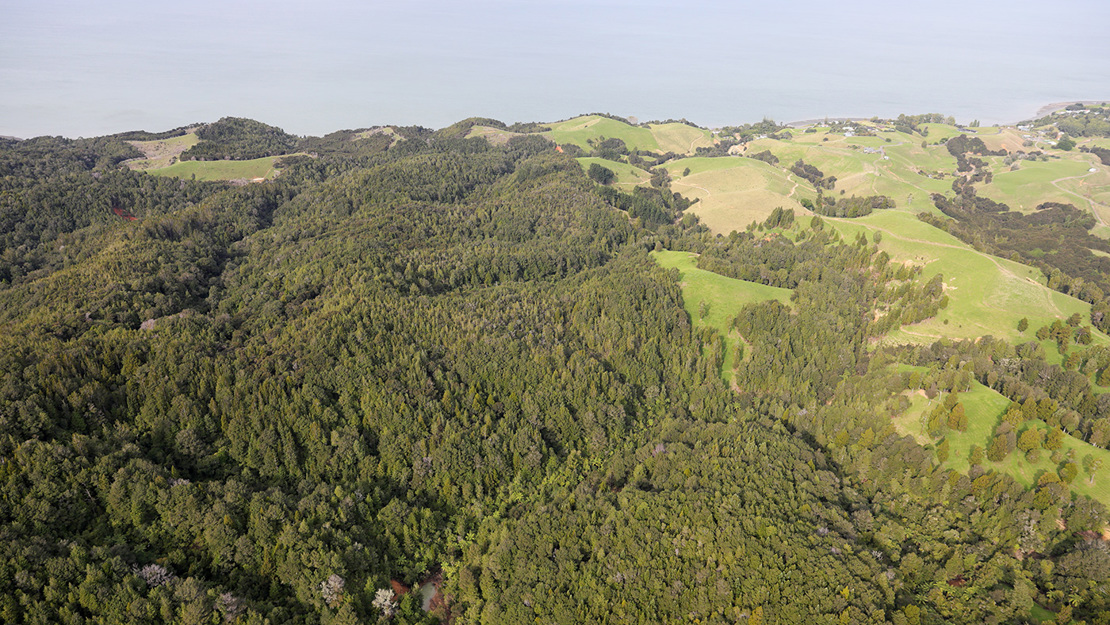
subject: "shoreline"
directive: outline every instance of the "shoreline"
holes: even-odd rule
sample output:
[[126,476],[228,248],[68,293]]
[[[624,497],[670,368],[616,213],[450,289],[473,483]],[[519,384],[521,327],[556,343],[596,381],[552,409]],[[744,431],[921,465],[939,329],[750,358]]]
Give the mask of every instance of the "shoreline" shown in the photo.
[[1092,105],[1103,104],[1110,101],[1110,100],[1078,100],[1076,101],[1057,102],[1043,106],[1037,111],[1036,116],[1037,118],[1045,116],[1058,111],[1063,110],[1068,106],[1074,104]]
[[786,127],[797,128],[809,126],[825,122],[825,121],[838,123],[849,122],[869,121],[871,117],[823,117],[783,123]]
[[[1096,105],[1110,103],[1110,98],[1099,100],[1076,100],[1055,102],[1041,106],[1032,117],[1008,123],[991,124],[1002,126],[1015,126],[1022,122],[1040,118],[1065,109],[1071,104]],[[820,117],[795,121],[785,122],[784,126],[792,128],[800,128],[824,122],[848,122],[869,121],[872,117]]]

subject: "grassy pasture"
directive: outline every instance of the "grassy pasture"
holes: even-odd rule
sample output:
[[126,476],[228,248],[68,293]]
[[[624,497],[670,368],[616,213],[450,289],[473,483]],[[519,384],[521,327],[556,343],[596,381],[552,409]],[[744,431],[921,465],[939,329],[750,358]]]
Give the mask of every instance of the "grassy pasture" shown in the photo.
[[1014,210],[1029,212],[1042,202],[1061,202],[1074,204],[1080,208],[1091,209],[1091,203],[1085,197],[1069,189],[1065,184],[1081,181],[1091,185],[1089,178],[1097,182],[1110,183],[1110,175],[1101,172],[1092,173],[1087,170],[1092,166],[1087,160],[1065,159],[1045,161],[1020,161],[1017,171],[1011,171],[1002,164],[1000,157],[991,157],[993,174],[992,182],[977,189],[980,195],[1007,204]]
[[232,180],[260,178],[272,178],[278,174],[274,163],[285,156],[273,156],[250,160],[238,161],[229,160],[209,161],[183,161],[167,167],[148,170],[149,174],[182,178],[190,178],[195,175],[196,179],[209,181],[224,180]]
[[[950,454],[946,466],[955,470],[966,473],[970,467],[968,460],[971,447],[977,445],[985,450],[990,441],[991,434],[1011,402],[1008,398],[977,382],[973,382],[971,391],[959,393],[959,401],[963,404],[968,421],[967,431],[948,430],[945,437],[949,442]],[[928,434],[925,423],[930,412],[944,401],[947,394],[943,393],[930,400],[925,395],[923,391],[909,393],[911,407],[893,419],[893,425],[900,434],[909,435],[922,444],[931,444],[939,442]],[[923,372],[925,367],[915,367]]]
[[[742,339],[729,326],[731,321],[744,305],[774,299],[789,305],[791,290],[774,287],[727,277],[696,267],[696,254],[679,251],[659,251],[651,254],[660,266],[679,271],[685,309],[689,315],[695,327],[712,327],[726,337],[726,353],[722,374],[725,379],[731,379],[731,373],[736,362],[737,347]],[[708,312],[703,318],[700,313],[702,303],[708,304]]]
[[[993,432],[1010,404],[1010,400],[993,390],[973,381],[971,391],[959,393],[959,401],[963,404],[968,420],[968,429],[964,432],[948,429],[943,438],[949,442],[949,457],[943,466],[964,473],[970,469],[969,459],[971,447],[978,446],[985,451],[989,448]],[[1102,459],[1104,466],[1110,466],[1110,451],[1066,435],[1061,450],[1065,456],[1072,450],[1076,462],[1080,464],[1080,473],[1070,486],[1073,492],[1091,497],[1105,504],[1110,504],[1110,472],[1100,471],[1093,480],[1082,470],[1082,459],[1088,454]],[[892,423],[900,434],[911,436],[921,444],[936,444],[941,440],[930,437],[925,427],[925,420],[932,409],[943,402],[946,394],[941,394],[931,400],[927,399],[922,391],[910,393],[910,407],[903,413],[893,418]],[[1023,452],[1016,450],[998,463],[984,459],[982,467],[1008,474],[1024,486],[1033,486],[1043,472],[1057,472],[1058,466],[1050,460],[1051,451],[1042,450],[1040,459],[1035,463],[1030,463]],[[1043,420],[1033,419],[1019,427],[1019,434],[1029,428],[1047,430],[1048,426]]]
[[613,171],[618,176],[613,184],[623,187],[625,191],[629,191],[631,187],[649,181],[651,176],[648,172],[626,163],[616,162],[600,158],[592,157],[576,158],[584,171],[588,171],[590,165],[596,163]]
[[940,123],[925,123],[919,125],[919,129],[927,129],[928,135],[924,138],[931,143],[935,143],[940,140],[955,137],[965,133],[954,126]]
[[476,137],[481,137],[487,139],[492,145],[502,145],[506,143],[511,139],[518,136],[523,136],[522,133],[517,133],[493,127],[474,125],[467,135],[467,138]]
[[[1069,488],[1074,492],[1091,497],[1110,506],[1110,473],[1103,469],[1097,474],[1092,482],[1082,469],[1082,459],[1088,454],[1102,459],[1104,467],[1110,465],[1110,450],[1102,449],[1070,436],[1065,436],[1061,450],[1066,456],[1069,451],[1073,451],[1076,462],[1080,464],[1080,472]],[[1032,486],[1043,472],[1057,472],[1058,466],[1050,460],[1051,451],[1042,450],[1040,459],[1035,463],[1030,463],[1021,450],[1016,450],[1000,462],[985,461],[984,466],[1005,472],[1024,485]],[[1019,432],[1031,428],[1047,430],[1049,426],[1042,420],[1031,420],[1022,425]]]
[[677,154],[692,154],[699,147],[711,147],[714,142],[710,131],[679,123],[650,125],[650,130],[661,150],[665,152],[673,152]]
[[921,141],[908,140],[899,142],[895,141],[885,147],[886,154],[891,157],[891,160],[899,163],[909,171],[944,172],[950,173],[954,171],[957,165],[955,157],[950,154],[945,146],[928,142],[925,148],[920,147]]
[[[1031,341],[1031,332],[1017,333],[1016,324],[1025,316],[1033,330],[1078,312],[1086,319],[1089,314],[1089,304],[1047,288],[1041,271],[1025,265],[978,252],[952,236],[918,220],[911,214],[896,210],[879,212],[857,219],[825,219],[849,240],[863,230],[871,240],[875,232],[883,233],[879,248],[888,253],[893,261],[923,265],[923,279],[928,280],[938,273],[943,274],[949,305],[932,318],[892,332],[883,340],[896,344],[925,344],[941,338],[968,339],[989,335],[1015,342]],[[1095,344],[1109,344],[1110,338],[1094,329]],[[1050,361],[1058,358],[1054,345],[1045,344]]]
[[[1078,312],[1086,319],[1090,305],[1048,289],[1039,270],[979,252],[952,236],[917,220],[916,214],[923,211],[936,212],[929,194],[951,192],[951,176],[938,179],[923,174],[954,171],[956,161],[936,139],[959,134],[954,127],[930,124],[929,144],[922,149],[920,139],[897,133],[882,133],[895,139],[888,143],[881,137],[844,137],[823,132],[797,134],[789,141],[762,139],[748,144],[747,153],[768,149],[780,159],[779,167],[744,158],[686,158],[665,165],[673,177],[673,189],[700,201],[690,209],[718,234],[743,229],[753,221],[761,221],[778,205],[806,215],[797,200],[816,196],[811,185],[784,170],[798,157],[839,179],[833,193],[892,196],[899,208],[852,220],[828,220],[849,239],[862,229],[871,239],[876,231],[884,234],[880,247],[896,262],[910,262],[924,266],[924,279],[943,273],[950,305],[934,318],[894,332],[884,340],[899,343],[928,343],[940,338],[971,339],[988,334],[1016,342],[1030,341],[1032,333],[1018,334],[1015,324],[1025,316],[1033,329]],[[1012,173],[999,166],[1002,157],[992,157],[994,178],[990,185],[981,185],[983,195],[1027,210],[1044,201],[1066,201],[1085,208],[1104,200],[1110,203],[1110,173],[1099,164],[1097,173],[1088,172],[1092,156],[1075,153],[1046,162],[1024,162]],[[975,133],[1000,144],[1021,136],[1007,128],[987,128]],[[1054,343],[1044,343],[1050,361],[1060,361]],[[884,154],[864,154],[862,147],[882,148]],[[1095,342],[1106,344],[1110,339],[1096,330]],[[1110,204],[1106,204],[1104,221],[1110,224]],[[1110,227],[1101,228],[1110,236]]]
[[356,140],[368,138],[375,135],[382,134],[388,135],[394,139],[394,141],[400,140],[401,138],[392,127],[387,126],[385,127],[365,130],[356,134],[352,139]]
[[[941,146],[920,147],[919,143],[896,141],[889,143],[878,137],[839,137],[834,134],[827,144],[811,135],[803,135],[804,140],[785,142],[766,139],[753,142],[747,151],[756,152],[767,149],[780,158],[780,167],[788,168],[800,158],[822,170],[827,175],[835,175],[838,180],[832,193],[838,195],[843,191],[847,195],[886,195],[894,199],[900,209],[916,213],[924,211],[936,212],[929,194],[950,190],[951,180],[926,177],[921,171],[952,171],[955,167],[955,159]],[[883,153],[864,153],[863,147],[883,149]],[[813,198],[815,191],[805,197]]]
[[541,133],[559,144],[574,144],[588,151],[592,149],[587,140],[600,140],[601,137],[622,139],[630,150],[659,150],[660,146],[651,130],[630,125],[616,120],[594,115],[589,115],[554,124],[549,124],[552,130]]
[[974,135],[981,138],[989,150],[997,150],[1001,149],[1013,152],[1020,150],[1030,150],[1022,146],[1025,140],[1022,136],[1022,132],[1013,127],[1005,127],[1001,128],[995,128],[993,133],[985,134],[981,132]]
[[130,169],[143,171],[167,167],[171,164],[171,160],[198,143],[199,139],[194,131],[180,136],[161,140],[141,141],[132,141],[128,142],[144,154],[144,158],[131,160],[126,163]]
[[[740,157],[690,158],[669,162],[663,166],[672,174],[672,190],[699,201],[688,210],[699,216],[704,224],[716,232],[725,233],[742,230],[753,221],[763,221],[778,206],[794,209],[796,213],[809,214],[798,201],[802,195],[813,197],[812,187],[806,182],[788,178],[785,171],[757,160]],[[687,166],[692,172],[688,175],[682,175]]]

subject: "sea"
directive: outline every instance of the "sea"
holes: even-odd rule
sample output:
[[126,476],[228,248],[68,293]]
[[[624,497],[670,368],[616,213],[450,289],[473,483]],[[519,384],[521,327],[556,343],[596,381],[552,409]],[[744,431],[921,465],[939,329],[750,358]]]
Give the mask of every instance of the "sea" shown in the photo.
[[230,116],[251,117],[302,136],[391,124],[438,128],[475,115],[505,121],[557,121],[592,111],[649,120],[682,119],[711,128],[769,119],[783,122],[830,117],[894,117],[902,113],[943,113],[962,123],[1012,123],[1033,117],[1047,103],[1110,99],[1110,41],[1103,29],[1110,20],[1110,4],[1102,0],[1061,0],[1051,4],[988,0],[961,2],[942,0],[913,5],[865,0],[834,3],[800,0],[777,3],[697,1],[680,5],[660,0],[476,0],[465,3],[431,0],[396,3],[345,0],[160,3],[141,0],[0,2],[0,135],[20,137],[43,135],[92,136],[137,129],[159,131]]

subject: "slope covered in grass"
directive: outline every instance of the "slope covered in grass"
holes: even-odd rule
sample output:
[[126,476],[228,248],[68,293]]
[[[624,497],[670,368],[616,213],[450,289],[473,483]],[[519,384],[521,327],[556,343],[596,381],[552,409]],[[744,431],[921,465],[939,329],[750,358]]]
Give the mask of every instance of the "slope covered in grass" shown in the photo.
[[130,141],[129,143],[144,154],[144,158],[131,160],[126,163],[131,170],[149,170],[167,167],[177,160],[180,155],[199,142],[199,138],[195,132],[189,132],[180,136],[146,141]]
[[[940,338],[972,339],[986,334],[1017,343],[1030,340],[1030,335],[1019,333],[1016,328],[1021,318],[1027,318],[1033,330],[1078,312],[1084,319],[1089,316],[1090,304],[1048,288],[1041,270],[979,252],[951,235],[918,220],[914,216],[901,211],[881,211],[859,219],[828,219],[845,237],[853,237],[862,231],[872,240],[877,232],[881,234],[880,249],[889,254],[894,261],[924,265],[922,280],[942,273],[949,304],[937,316],[890,333],[886,340],[891,343],[930,343]],[[1110,343],[1110,338],[1095,330],[1095,343]]]
[[680,123],[673,122],[664,124],[653,124],[649,127],[661,150],[665,152],[673,152],[677,154],[687,154],[694,153],[697,148],[713,146],[712,134],[707,130]]
[[726,338],[726,354],[722,375],[731,380],[731,372],[736,360],[739,335],[730,328],[731,321],[744,305],[774,299],[785,304],[790,302],[791,290],[731,278],[698,268],[696,254],[679,251],[658,251],[651,254],[660,266],[679,271],[685,309],[696,327],[711,327]]
[[583,157],[576,159],[583,169],[583,171],[588,171],[591,164],[597,164],[614,172],[617,176],[614,184],[621,186],[623,190],[628,191],[630,187],[647,182],[652,177],[649,173],[639,168],[626,163],[613,161],[596,157]]
[[690,210],[715,232],[726,234],[734,230],[741,231],[752,222],[765,220],[776,207],[790,208],[799,213],[807,213],[798,200],[801,195],[800,189],[808,187],[810,183],[791,179],[783,171],[758,160],[739,157],[726,157],[714,158],[696,157],[673,161],[663,165],[672,176],[672,188],[687,197],[699,200]]
[[588,151],[592,149],[589,141],[597,141],[603,138],[617,138],[623,141],[629,150],[659,150],[660,146],[650,129],[630,125],[621,121],[595,115],[588,115],[549,125],[552,130],[541,133],[559,144],[572,144]]
[[152,175],[176,177],[181,178],[194,178],[198,180],[232,180],[262,178],[271,178],[276,175],[277,171],[274,164],[283,156],[273,156],[241,161],[181,161],[166,167],[147,170]]
[[[964,407],[969,425],[964,432],[949,428],[942,437],[931,437],[927,431],[925,422],[931,410],[944,402],[947,394],[943,393],[929,400],[923,391],[912,393],[910,407],[892,420],[899,434],[910,435],[923,444],[937,444],[942,440],[948,441],[949,455],[943,466],[966,474],[970,468],[969,459],[972,447],[976,446],[985,452],[989,448],[995,430],[1012,401],[997,392],[975,381],[969,391],[959,393],[958,400]],[[1043,473],[1056,473],[1060,466],[1051,459],[1052,451],[1042,449],[1036,462],[1030,462],[1022,451],[1015,450],[998,462],[983,458],[981,465],[985,468],[1005,473],[1027,487],[1034,486]],[[1073,492],[1090,497],[1110,506],[1110,472],[1103,470],[1090,474],[1081,471],[1070,486]],[[1097,447],[1071,436],[1064,436],[1060,454],[1081,465],[1087,456],[1100,459],[1103,467],[1110,466],[1110,450]],[[1047,431],[1050,427],[1040,419],[1028,420],[1018,428],[1018,435],[1030,428]]]

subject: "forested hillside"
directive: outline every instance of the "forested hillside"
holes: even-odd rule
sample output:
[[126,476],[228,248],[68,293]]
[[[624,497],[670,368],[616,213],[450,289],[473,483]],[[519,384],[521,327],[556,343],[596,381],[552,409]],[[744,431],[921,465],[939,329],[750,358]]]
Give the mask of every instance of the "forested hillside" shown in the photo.
[[[290,157],[276,180],[245,186],[155,177],[119,166],[136,152],[120,138],[0,142],[0,621],[8,623],[813,623],[1110,623],[1110,553],[1102,534],[1110,520],[1103,505],[1069,488],[1076,459],[1063,456],[1030,487],[980,462],[960,473],[946,465],[948,447],[901,434],[891,420],[917,392],[957,396],[977,383],[994,388],[1052,427],[1110,434],[1110,403],[1099,400],[1091,378],[1110,366],[1110,350],[1089,353],[1070,367],[1046,363],[1044,350],[994,339],[919,347],[882,346],[883,334],[937,314],[948,304],[940,277],[924,279],[921,265],[895,263],[866,236],[844,237],[817,217],[802,223],[780,208],[760,228],[719,237],[700,225],[659,168],[657,185],[628,192],[597,184],[535,127],[480,121],[513,137],[463,138],[478,121],[436,132],[415,128],[363,135],[350,130],[300,142],[258,121],[228,119],[209,126],[193,158],[246,158],[310,148],[315,157]],[[773,299],[736,309],[728,336],[692,323],[677,272],[659,267],[649,252],[666,249],[696,252],[700,269],[794,291],[789,306]],[[722,377],[727,340],[740,348],[731,387]],[[943,423],[960,428],[953,400]]]

